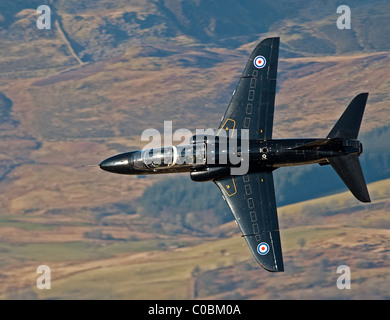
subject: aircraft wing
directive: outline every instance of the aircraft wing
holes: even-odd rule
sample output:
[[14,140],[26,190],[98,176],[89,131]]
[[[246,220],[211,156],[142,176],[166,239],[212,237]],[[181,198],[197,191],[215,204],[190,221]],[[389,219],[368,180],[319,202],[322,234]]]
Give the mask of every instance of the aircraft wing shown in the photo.
[[256,260],[263,268],[269,271],[276,272],[284,271],[276,205],[273,177],[272,171],[253,173],[241,176],[232,176],[216,181],[215,182],[220,189],[232,212],[242,233]]
[[272,138],[273,121],[278,59],[279,49],[279,38],[268,38],[260,42],[253,51],[248,61],[224,116],[221,121],[219,133],[223,130],[237,129],[239,134],[241,129],[249,129],[249,139],[258,139],[263,140]]

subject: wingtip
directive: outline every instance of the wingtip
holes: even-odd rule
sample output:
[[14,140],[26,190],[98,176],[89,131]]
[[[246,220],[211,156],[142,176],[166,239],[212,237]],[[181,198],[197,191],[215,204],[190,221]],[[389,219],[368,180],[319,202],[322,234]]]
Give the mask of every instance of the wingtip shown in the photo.
[[260,266],[267,271],[270,272],[274,273],[279,272],[284,272],[284,266],[282,265],[280,266],[276,265],[271,267],[273,268],[267,267],[266,266],[259,263]]
[[[283,272],[284,270],[284,266],[283,261],[261,261],[255,256],[255,259],[258,264],[264,269],[269,272]],[[267,263],[264,263],[265,262]]]
[[368,196],[364,198],[359,197],[358,199],[357,197],[358,200],[364,203],[371,203],[372,202],[370,198],[370,196]]
[[274,44],[275,41],[279,42],[280,41],[280,37],[268,37],[264,39],[259,42],[259,45],[270,45]]

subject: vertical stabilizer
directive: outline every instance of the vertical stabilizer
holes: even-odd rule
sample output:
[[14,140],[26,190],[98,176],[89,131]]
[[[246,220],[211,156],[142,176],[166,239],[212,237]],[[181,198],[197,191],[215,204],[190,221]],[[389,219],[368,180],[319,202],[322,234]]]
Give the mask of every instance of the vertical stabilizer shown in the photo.
[[361,93],[354,98],[350,103],[327,137],[328,138],[336,138],[353,139],[357,139],[368,96],[368,93]]

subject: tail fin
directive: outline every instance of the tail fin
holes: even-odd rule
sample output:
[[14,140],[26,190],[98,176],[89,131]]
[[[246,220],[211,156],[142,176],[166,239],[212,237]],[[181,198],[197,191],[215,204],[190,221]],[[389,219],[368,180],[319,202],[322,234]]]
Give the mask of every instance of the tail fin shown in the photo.
[[[328,160],[334,169],[355,197],[362,202],[371,202],[359,160],[358,154],[350,154],[345,156],[329,158]],[[352,100],[342,115],[326,138],[357,139],[368,96],[368,93],[361,93]]]
[[347,108],[342,115],[328,135],[327,138],[336,138],[353,139],[357,139],[363,115],[368,97],[368,93],[361,93],[354,98],[350,103]]
[[351,154],[345,156],[330,158],[328,160],[334,169],[338,174],[348,188],[357,199],[363,202],[371,202],[363,174],[357,154]]

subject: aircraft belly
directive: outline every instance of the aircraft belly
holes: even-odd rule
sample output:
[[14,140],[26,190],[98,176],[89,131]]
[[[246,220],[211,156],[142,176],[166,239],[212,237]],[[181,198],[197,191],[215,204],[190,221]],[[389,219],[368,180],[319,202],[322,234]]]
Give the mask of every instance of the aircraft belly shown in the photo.
[[251,153],[250,164],[250,170],[253,171],[257,168],[261,170],[265,168],[290,166],[294,166],[307,164],[320,163],[325,161],[329,158],[334,156],[334,152],[307,151],[297,150],[293,150],[289,151],[283,150],[282,152],[278,151],[277,152],[259,153]]

